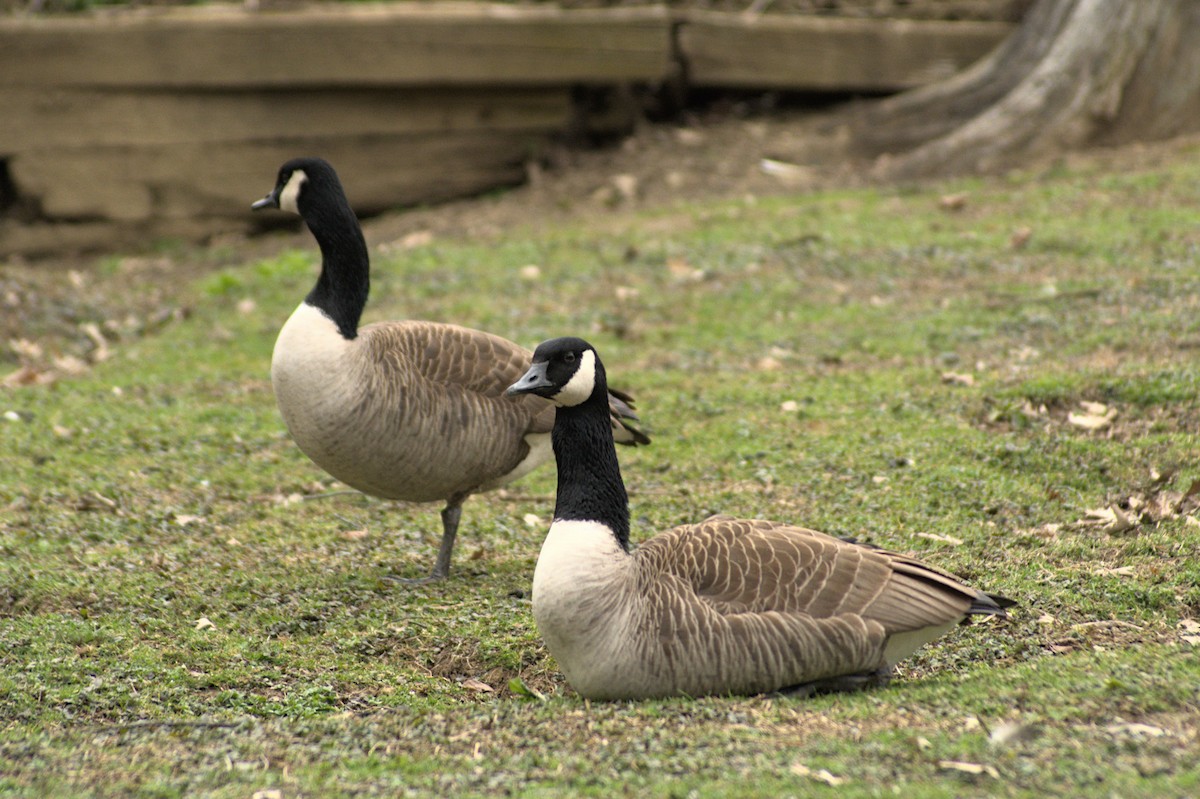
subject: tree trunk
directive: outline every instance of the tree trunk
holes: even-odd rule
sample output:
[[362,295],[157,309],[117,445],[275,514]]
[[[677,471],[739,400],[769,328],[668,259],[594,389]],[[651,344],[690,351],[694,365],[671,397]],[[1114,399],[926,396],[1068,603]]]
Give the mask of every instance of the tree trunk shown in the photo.
[[949,80],[890,98],[860,112],[851,123],[851,144],[858,153],[877,157],[876,171],[885,177],[902,178],[1004,169],[1046,154],[1093,144],[1116,144],[1200,130],[1200,3],[1195,0],[1038,0],[1015,33],[987,58]]

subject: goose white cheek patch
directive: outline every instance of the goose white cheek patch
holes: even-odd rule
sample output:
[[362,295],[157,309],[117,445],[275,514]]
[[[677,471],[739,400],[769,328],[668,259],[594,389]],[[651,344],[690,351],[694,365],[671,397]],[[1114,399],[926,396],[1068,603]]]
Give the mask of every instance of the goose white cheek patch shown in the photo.
[[307,176],[304,170],[294,170],[279,195],[279,209],[299,214],[298,203],[298,196],[302,187],[307,180]]
[[567,407],[581,404],[589,398],[593,392],[595,384],[596,364],[594,352],[588,350],[583,352],[580,364],[576,372],[562,389],[553,397],[553,401],[558,405]]

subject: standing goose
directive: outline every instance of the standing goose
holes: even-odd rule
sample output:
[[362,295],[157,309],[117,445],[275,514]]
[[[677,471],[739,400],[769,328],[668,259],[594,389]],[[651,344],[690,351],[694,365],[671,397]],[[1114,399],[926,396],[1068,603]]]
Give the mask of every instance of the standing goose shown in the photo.
[[[522,476],[551,458],[549,439],[556,410],[550,402],[536,397],[507,397],[504,389],[522,373],[530,357],[529,351],[501,337],[459,326],[423,321],[394,321],[358,326],[369,292],[369,256],[361,228],[333,168],[325,160],[300,157],[281,166],[274,189],[252,209],[276,208],[300,214],[320,246],[323,266],[314,287],[281,329],[272,354],[271,375],[278,406],[293,439],[307,456],[335,478],[360,491],[380,498],[419,502],[444,500],[442,537],[435,565],[426,581],[447,577],[463,501],[471,494],[494,489]],[[627,396],[614,392],[609,397],[615,440],[632,445],[648,443],[649,439],[626,421],[636,419]]]
[[976,591],[949,575],[910,558],[786,524],[718,516],[663,532],[629,552],[629,509],[605,408],[605,371],[593,347],[579,338],[560,338],[539,345],[527,373],[508,389],[514,395],[534,394],[551,399],[558,407],[552,437],[559,472],[555,515],[537,561],[533,582],[533,611],[540,632],[572,687],[587,699],[617,699],[761,693],[782,690],[848,690],[885,681],[893,665],[974,613],[1003,616],[1010,600]]

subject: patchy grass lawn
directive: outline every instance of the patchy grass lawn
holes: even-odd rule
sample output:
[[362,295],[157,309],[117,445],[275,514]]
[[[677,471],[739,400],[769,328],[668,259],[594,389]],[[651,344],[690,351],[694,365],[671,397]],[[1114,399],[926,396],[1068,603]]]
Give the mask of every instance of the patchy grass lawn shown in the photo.
[[[550,335],[585,334],[599,346],[615,383],[635,393],[655,445],[622,453],[637,537],[717,511],[786,519],[916,554],[1021,603],[1009,621],[970,624],[914,657],[888,689],[801,701],[774,697],[590,704],[571,693],[539,639],[528,607],[531,570],[552,509],[553,469],[467,504],[451,580],[410,589],[386,578],[425,574],[435,554],[438,507],[389,505],[341,489],[292,446],[274,408],[267,372],[275,332],[315,277],[315,247],[243,263],[226,250],[180,294],[155,298],[164,308],[144,318],[90,319],[90,360],[38,346],[36,325],[14,351],[27,367],[0,398],[0,796],[285,797],[355,795],[803,796],[1193,796],[1200,791],[1200,439],[1200,218],[1196,148],[1147,169],[1115,171],[1087,165],[1010,178],[671,207],[469,240],[442,238],[378,250],[369,320],[406,315],[477,325],[531,346]],[[100,284],[150,292],[156,260],[111,259],[75,278],[84,294]]]

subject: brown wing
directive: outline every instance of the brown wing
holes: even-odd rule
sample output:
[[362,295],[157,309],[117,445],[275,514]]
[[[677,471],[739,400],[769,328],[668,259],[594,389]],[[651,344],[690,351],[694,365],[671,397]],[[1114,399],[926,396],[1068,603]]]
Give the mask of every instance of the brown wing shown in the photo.
[[959,619],[970,610],[981,593],[939,571],[904,556],[851,543],[808,529],[767,521],[714,517],[701,523],[677,528],[646,542],[644,556],[689,582],[701,600],[726,614],[769,612],[796,613],[823,619],[848,613],[879,622],[889,634],[945,624]]
[[496,335],[455,325],[420,321],[375,323],[362,329],[361,334],[369,336],[373,359],[389,366],[385,373],[397,374],[409,371],[432,383],[515,409],[527,420],[526,433],[548,433],[553,427],[554,412],[552,404],[546,400],[530,395],[507,397],[504,390],[524,374],[532,354],[524,348]]
[[[532,395],[506,397],[505,390],[528,370],[532,352],[504,338],[482,331],[450,324],[419,321],[378,323],[364,327],[362,333],[370,335],[377,359],[389,361],[396,371],[406,365],[427,380],[520,407],[530,420],[528,433],[547,433],[552,430],[554,417],[553,405],[548,401]],[[646,445],[651,440],[631,423],[637,420],[631,396],[618,390],[610,390],[610,410],[616,443],[630,445]]]

